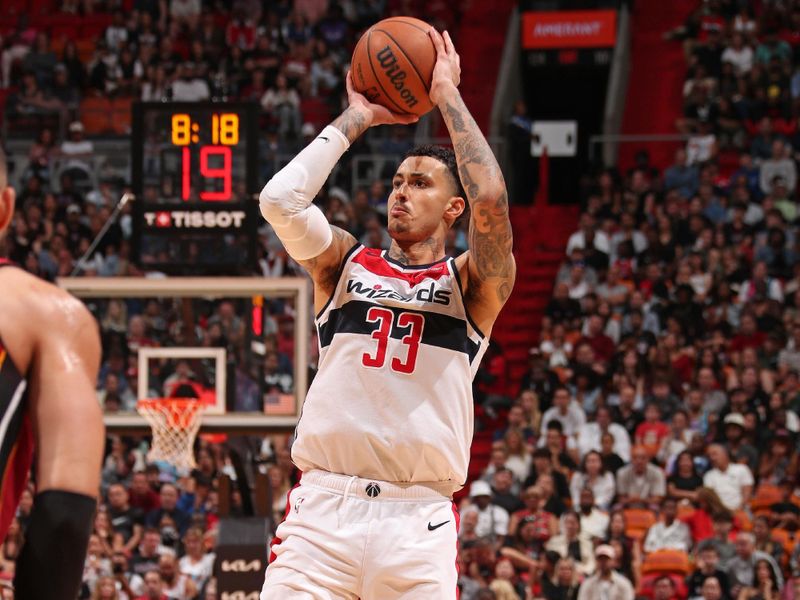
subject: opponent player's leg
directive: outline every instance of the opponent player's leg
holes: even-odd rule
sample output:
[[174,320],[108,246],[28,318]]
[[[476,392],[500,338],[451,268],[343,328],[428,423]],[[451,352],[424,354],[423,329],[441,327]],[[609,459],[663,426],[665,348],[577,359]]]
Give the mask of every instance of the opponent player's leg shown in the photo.
[[456,600],[458,573],[456,563],[457,556],[458,514],[451,501],[420,503],[392,502],[382,502],[382,515],[376,520],[377,526],[370,533],[364,567],[364,578],[360,600],[415,600],[421,598],[435,598],[439,600]]
[[347,508],[342,506],[343,496],[314,487],[301,485],[292,490],[288,496],[286,517],[277,530],[271,546],[270,559],[260,600],[356,600],[357,596],[354,592],[358,580],[360,560],[363,554],[363,532],[367,526],[363,521],[353,525],[348,519]]
[[79,591],[86,550],[96,507],[104,442],[104,427],[94,388],[100,352],[96,323],[81,303],[52,287],[48,298],[55,308],[41,320],[45,330],[36,346],[30,372],[30,408],[37,448],[36,474],[37,492],[25,542],[18,561],[15,579],[16,597],[73,600]]

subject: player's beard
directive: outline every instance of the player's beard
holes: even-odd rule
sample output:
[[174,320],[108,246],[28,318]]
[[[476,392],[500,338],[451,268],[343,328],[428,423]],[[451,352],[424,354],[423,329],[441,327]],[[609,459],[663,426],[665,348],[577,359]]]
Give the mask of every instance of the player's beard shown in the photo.
[[404,222],[397,219],[390,219],[387,228],[390,235],[407,233],[411,231],[411,227],[410,223]]

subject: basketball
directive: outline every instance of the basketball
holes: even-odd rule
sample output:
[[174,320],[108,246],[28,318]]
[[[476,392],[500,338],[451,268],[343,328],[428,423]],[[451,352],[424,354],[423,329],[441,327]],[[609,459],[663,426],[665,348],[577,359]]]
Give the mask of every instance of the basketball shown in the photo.
[[422,115],[434,108],[429,98],[429,93],[436,56],[435,48],[428,32],[431,26],[419,19],[408,17],[391,17],[376,23],[362,35],[354,50],[351,69],[354,88],[372,102],[382,105],[394,113]]

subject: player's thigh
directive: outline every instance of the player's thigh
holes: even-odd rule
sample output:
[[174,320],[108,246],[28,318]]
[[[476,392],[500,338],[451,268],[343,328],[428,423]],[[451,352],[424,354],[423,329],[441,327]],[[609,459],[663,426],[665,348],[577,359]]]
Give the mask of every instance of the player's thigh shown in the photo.
[[357,596],[348,590],[354,583],[354,579],[339,571],[331,561],[317,562],[310,558],[310,553],[303,551],[297,551],[297,540],[290,537],[281,543],[281,551],[267,567],[264,583],[259,600],[356,600]]
[[320,586],[308,577],[305,572],[292,570],[284,567],[273,570],[271,579],[268,572],[268,579],[260,594],[260,600],[355,600],[356,596],[348,595],[340,595],[333,591]]
[[324,600],[356,600],[355,590],[358,578],[358,561],[363,553],[359,546],[357,529],[351,532],[343,531],[337,520],[337,509],[342,497],[308,486],[301,485],[290,492],[288,499],[289,511],[284,522],[279,525],[271,547],[271,559],[266,571],[261,600],[276,599],[310,598]]
[[410,507],[398,507],[398,515],[381,519],[381,527],[370,538],[370,550],[367,554],[374,557],[365,564],[364,581],[361,592],[362,600],[409,600],[421,598],[435,598],[439,600],[455,600],[458,574],[456,565],[457,551],[457,529],[458,517],[451,502],[445,501],[428,504],[421,504]]

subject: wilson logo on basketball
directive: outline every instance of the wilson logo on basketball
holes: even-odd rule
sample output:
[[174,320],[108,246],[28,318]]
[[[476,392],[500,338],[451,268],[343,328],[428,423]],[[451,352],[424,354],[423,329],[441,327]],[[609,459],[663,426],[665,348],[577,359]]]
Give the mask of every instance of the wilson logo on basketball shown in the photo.
[[384,73],[388,78],[392,86],[398,91],[401,98],[409,108],[418,105],[418,100],[410,90],[405,85],[404,81],[407,77],[407,73],[399,67],[397,59],[392,50],[388,45],[376,54],[376,56]]
[[435,289],[435,284],[431,283],[429,287],[420,289],[413,294],[408,296],[402,295],[390,289],[379,289],[366,287],[360,282],[352,279],[348,280],[346,289],[348,293],[356,294],[371,299],[379,299],[384,298],[396,300],[402,302],[411,302],[415,300],[445,305],[450,304],[451,291],[443,289]]

